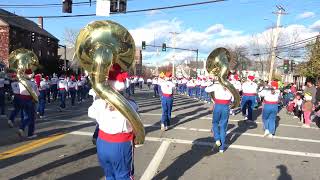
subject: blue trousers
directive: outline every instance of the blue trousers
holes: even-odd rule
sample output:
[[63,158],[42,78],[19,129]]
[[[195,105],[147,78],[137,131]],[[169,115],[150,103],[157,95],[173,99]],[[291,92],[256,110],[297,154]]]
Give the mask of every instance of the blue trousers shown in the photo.
[[213,113],[213,123],[212,121],[213,126],[212,130],[214,134],[214,137],[215,141],[220,141],[221,143],[220,150],[224,150],[225,146],[225,143],[227,128],[229,116],[229,113],[230,109],[228,104],[215,104],[214,110]]
[[28,136],[32,136],[34,134],[35,122],[35,105],[32,100],[28,99],[22,99],[24,98],[20,99],[21,104],[23,109],[24,114],[24,118],[22,119],[22,123],[20,125],[20,129],[25,130],[25,129],[28,125]]
[[13,104],[14,109],[13,110],[10,115],[9,120],[11,120],[14,124],[15,118],[18,114],[20,111],[21,115],[21,119],[23,120],[24,118],[22,106],[20,99],[18,95],[14,95]]
[[65,108],[66,106],[65,102],[66,94],[66,90],[59,90],[60,105],[61,108]]
[[188,87],[187,89],[188,91],[188,95],[189,97],[193,97],[194,92],[194,88],[192,87]]
[[153,85],[154,95],[156,97],[160,96],[159,95],[159,90],[158,92],[159,88],[158,90],[158,86],[159,85],[155,84]]
[[45,106],[46,102],[46,90],[41,90],[40,93],[39,98],[39,102],[37,112],[39,112],[39,115],[42,116],[44,115]]
[[200,88],[200,99],[203,100],[207,100],[205,89],[206,88]]
[[196,98],[200,98],[200,95],[201,91],[199,86],[196,86],[195,89],[195,96]]
[[276,118],[278,111],[278,104],[264,104],[263,108],[262,117],[264,125],[264,129],[267,130],[269,130],[270,133],[274,135],[275,134],[275,130]]
[[74,106],[75,105],[76,91],[73,87],[72,90],[70,87],[69,93],[70,91],[71,101],[71,105]]
[[77,95],[78,102],[81,102],[82,100],[82,88],[83,90],[82,86],[78,86]]
[[46,91],[47,102],[50,103],[51,102],[50,97],[50,90],[49,87]]
[[131,93],[132,94],[136,93],[135,92],[135,84],[131,83],[129,87],[130,87]]
[[246,116],[246,112],[248,108],[248,120],[253,120],[253,110],[255,106],[256,100],[256,96],[243,96],[241,102],[242,115]]
[[51,84],[51,89],[52,97],[54,101],[57,99],[58,92],[57,88],[57,84],[53,84],[52,86]]
[[162,109],[162,113],[161,124],[164,124],[164,126],[170,126],[171,114],[173,103],[173,97],[168,97],[162,96],[161,101]]
[[161,87],[160,85],[157,85],[158,89],[158,95],[161,96],[162,96],[162,92]]
[[133,145],[131,141],[118,143],[113,143],[105,141],[99,138],[98,138],[96,143],[97,149],[97,154],[100,165],[103,169],[106,177],[106,180],[131,180],[133,177],[134,172],[133,155]]
[[125,91],[128,96],[131,96],[130,86],[129,88],[128,86],[125,90]]
[[0,88],[0,107],[1,115],[4,115],[5,113],[5,89],[4,88]]

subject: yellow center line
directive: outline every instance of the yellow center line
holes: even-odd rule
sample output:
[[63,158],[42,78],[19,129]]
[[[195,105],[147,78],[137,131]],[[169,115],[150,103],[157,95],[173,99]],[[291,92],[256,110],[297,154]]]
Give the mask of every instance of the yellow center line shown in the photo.
[[65,134],[54,134],[54,135],[37,140],[35,140],[27,144],[25,144],[16,148],[0,153],[0,160],[6,159],[11,157],[16,156],[23,153],[31,150],[41,146],[45,145],[49,143],[60,139],[67,135]]

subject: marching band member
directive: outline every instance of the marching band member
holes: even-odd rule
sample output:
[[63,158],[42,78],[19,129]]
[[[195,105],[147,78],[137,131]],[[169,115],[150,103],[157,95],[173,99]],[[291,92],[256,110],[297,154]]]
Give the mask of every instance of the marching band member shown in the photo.
[[207,99],[206,92],[205,91],[206,86],[207,88],[207,83],[205,82],[207,82],[205,77],[203,77],[201,82],[200,85],[200,100],[206,101]]
[[173,104],[173,94],[175,89],[175,85],[171,80],[172,73],[166,73],[166,76],[165,81],[163,81],[160,85],[162,93],[161,103],[162,107],[161,127],[162,132],[163,131],[168,129],[168,126],[170,126],[171,117],[171,113]]
[[50,94],[50,83],[49,76],[46,76],[45,79],[46,87],[47,87],[46,91],[46,95],[48,104],[50,104],[51,101],[50,96],[51,92]]
[[200,89],[202,78],[201,77],[197,77],[197,80],[195,80],[195,91],[194,89],[195,94],[195,98],[196,98],[200,99],[201,95],[200,97],[201,91],[201,89]]
[[154,96],[152,97],[158,97],[159,96],[158,85],[158,77],[154,77],[152,81],[154,93]]
[[[45,80],[46,79],[42,79],[40,82],[40,83],[38,87],[40,95],[39,96],[39,101],[37,113],[39,115],[40,119],[44,118],[44,113],[46,100],[47,84]],[[41,76],[40,77],[41,79]]]
[[243,115],[245,120],[249,120],[252,121],[253,119],[253,110],[255,106],[256,102],[257,90],[258,87],[256,83],[254,82],[253,81],[255,77],[249,75],[248,78],[248,80],[242,84],[242,98],[241,103],[242,115]]
[[150,91],[151,88],[152,80],[149,78],[147,80],[147,84]]
[[215,99],[214,100],[213,120],[212,123],[213,128],[212,129],[214,136],[215,143],[216,147],[219,147],[219,153],[223,153],[225,149],[225,144],[226,134],[229,116],[229,110],[230,110],[229,106],[231,102],[232,100],[233,102],[233,97],[229,90],[226,89],[226,88],[219,84],[213,84],[205,89],[206,92],[211,93],[209,92],[214,92]]
[[63,75],[59,78],[58,87],[59,93],[60,103],[59,110],[61,113],[62,109],[65,109],[66,107],[65,101],[67,90],[68,92],[68,86],[67,82],[64,77],[64,75]]
[[68,83],[68,89],[70,93],[71,99],[71,105],[74,106],[75,104],[75,102],[76,92],[78,88],[77,87],[77,81],[76,81],[74,76],[71,76],[70,81]]
[[[24,113],[24,117],[18,131],[18,134],[21,138],[25,136],[25,132],[24,131],[27,125],[28,127],[28,132],[27,137],[29,138],[33,138],[38,136],[35,133],[34,135],[35,121],[35,104],[32,97],[28,91],[23,84],[19,82],[18,85],[19,85],[20,95],[20,100],[22,108],[25,114]],[[40,94],[36,85],[33,81],[29,80],[32,78],[33,74],[32,70],[31,69],[27,69],[25,72],[26,75],[28,80],[27,82],[32,88],[36,93],[39,97],[39,93]]]
[[[134,170],[133,158],[134,137],[133,130],[131,125],[128,121],[119,111],[109,104],[104,100],[97,97],[93,104],[89,107],[88,112],[88,116],[96,120],[99,126],[98,136],[96,144],[97,146],[97,154],[99,162],[103,169],[106,177],[106,179],[133,179],[134,174],[133,170]],[[119,70],[119,72],[114,68],[117,64],[112,66],[111,70],[109,71],[108,84],[112,86],[115,90],[122,91],[124,90],[125,84],[124,85],[125,78]],[[129,102],[136,111],[138,108],[137,104],[133,101],[128,99]]]
[[187,78],[184,77],[182,80],[182,93],[186,95],[187,93],[187,82],[188,82]]
[[59,80],[56,74],[54,73],[52,78],[51,79],[51,84],[50,82],[51,91],[53,100],[54,102],[57,98],[58,93],[57,84]]
[[135,84],[136,86],[134,77],[129,78],[131,79],[130,84],[130,86],[131,94],[135,94]]
[[143,83],[144,85],[144,80],[142,76],[140,76],[138,80],[140,90],[141,88],[142,90]]
[[270,88],[262,94],[261,94],[264,98],[262,116],[264,128],[265,131],[264,136],[267,136],[271,138],[274,136],[276,127],[275,125],[276,123],[276,118],[278,111],[278,105],[280,94],[276,89],[278,88],[275,86],[271,86],[271,88]]
[[83,85],[84,85],[82,81],[81,80],[81,75],[78,75],[77,82],[77,95],[78,103],[82,102],[82,97]]
[[12,91],[14,95],[13,104],[13,106],[14,108],[9,117],[8,124],[10,128],[13,128],[15,123],[15,118],[18,114],[20,111],[21,117],[22,120],[24,118],[23,114],[23,110],[21,104],[20,98],[20,94],[19,83],[17,79],[16,74],[13,73],[11,76],[11,81],[12,79],[11,85]]
[[193,97],[193,96],[195,85],[194,81],[191,77],[190,79],[187,83],[186,85],[187,87],[188,95],[189,97]]

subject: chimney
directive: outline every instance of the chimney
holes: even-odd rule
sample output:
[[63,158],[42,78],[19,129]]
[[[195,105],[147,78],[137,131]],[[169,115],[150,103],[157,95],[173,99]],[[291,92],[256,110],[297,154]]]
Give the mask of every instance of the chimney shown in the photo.
[[41,17],[38,17],[38,25],[42,30],[43,28],[43,17],[39,16]]

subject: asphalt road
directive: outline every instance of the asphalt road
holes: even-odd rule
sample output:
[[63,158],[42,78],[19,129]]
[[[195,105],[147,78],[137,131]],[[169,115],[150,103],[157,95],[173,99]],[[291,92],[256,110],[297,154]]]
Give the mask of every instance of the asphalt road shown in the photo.
[[[299,121],[286,114],[283,109],[279,114],[277,131],[274,139],[263,137],[260,109],[255,111],[256,123],[246,123],[242,121],[240,115],[231,116],[228,127],[228,147],[224,155],[212,151],[212,136],[210,131],[212,114],[209,110],[209,105],[185,96],[176,95],[174,101],[172,125],[168,131],[164,132],[160,131],[161,104],[159,98],[152,98],[152,92],[145,89],[137,92],[134,97],[140,106],[139,111],[146,129],[146,143],[141,147],[135,148],[135,179],[163,179],[210,180],[215,179],[220,180],[261,180],[289,180],[293,179],[320,180],[320,131],[314,124],[311,129],[301,128]],[[90,140],[96,123],[87,117],[87,109],[92,102],[89,100],[75,107],[69,107],[63,112],[57,112],[57,103],[49,104],[46,111],[46,119],[36,121],[36,131],[38,139],[20,141],[16,133],[17,129],[8,128],[5,117],[0,119],[0,179],[35,179],[39,180],[48,179],[70,180],[79,179],[89,180],[98,179],[103,179],[103,172],[99,166],[95,147]]]

